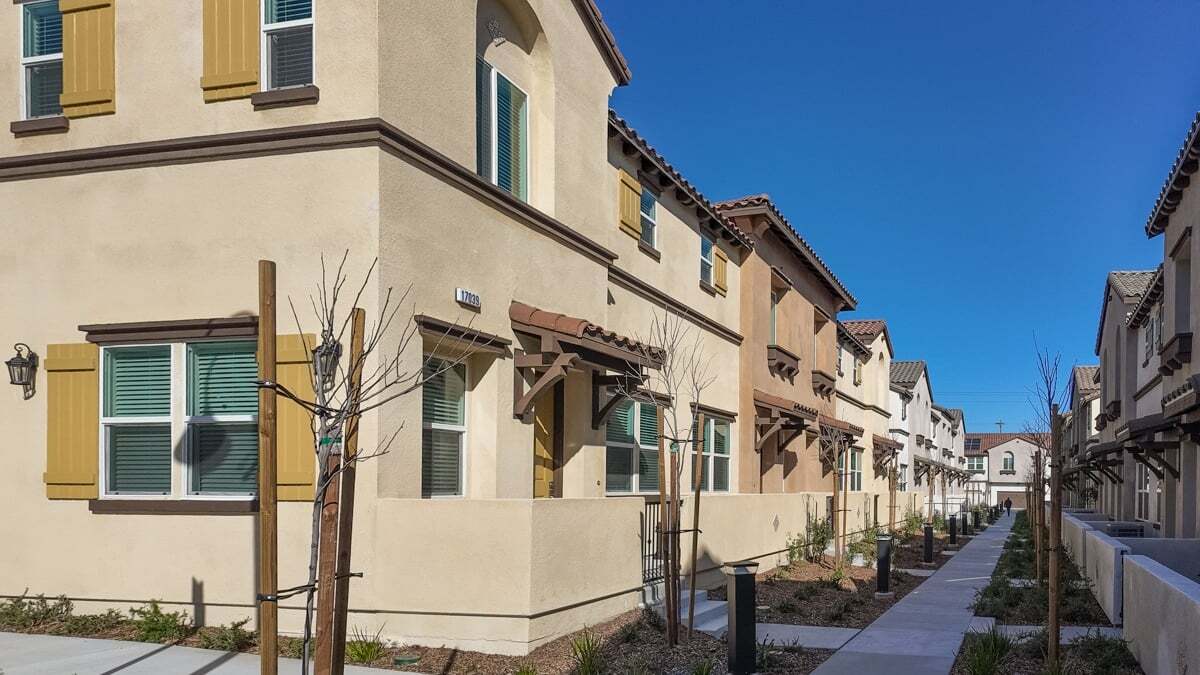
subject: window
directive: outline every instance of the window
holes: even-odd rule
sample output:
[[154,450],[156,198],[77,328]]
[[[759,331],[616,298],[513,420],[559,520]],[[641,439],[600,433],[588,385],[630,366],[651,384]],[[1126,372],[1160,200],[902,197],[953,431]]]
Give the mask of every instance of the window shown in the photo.
[[1155,343],[1153,348],[1156,353],[1160,352],[1162,347],[1163,327],[1163,311],[1161,305],[1156,311],[1153,319],[1152,320],[1155,325]]
[[836,360],[836,374],[841,377],[844,373],[842,362],[843,354],[844,351],[840,340],[837,345]]
[[770,295],[770,345],[778,345],[777,334],[777,308],[779,301],[779,293],[773,290]]
[[713,280],[713,251],[714,245],[712,239],[702,235],[701,240],[700,273],[700,278],[704,283],[712,285]]
[[898,490],[902,492],[907,491],[908,484],[907,486],[908,465],[902,463],[900,466],[898,478]]
[[1136,464],[1136,510],[1135,517],[1139,520],[1148,520],[1150,515],[1149,512],[1149,499],[1150,485],[1149,472],[1146,465],[1140,462]]
[[1156,321],[1152,318],[1147,321],[1143,332],[1144,340],[1144,363],[1147,363],[1153,354],[1155,339],[1154,333],[1156,326]]
[[846,451],[839,456],[838,464],[839,478],[842,490],[851,492],[856,491],[861,491],[862,487],[862,471],[863,451],[851,448],[848,452],[850,456],[850,467],[849,472],[845,471],[845,459]]
[[[167,496],[175,494],[174,485],[180,485],[183,496],[250,496],[257,490],[257,367],[254,341],[104,347],[102,359],[102,431],[104,495],[118,496]],[[180,386],[185,394],[179,411],[173,393]],[[179,461],[174,460],[176,446],[182,448]]]
[[907,415],[908,401],[905,401],[902,397],[900,406],[901,410],[901,419],[902,421],[907,419]]
[[969,456],[966,458],[967,462],[967,470],[973,473],[985,473],[984,456]]
[[1002,461],[1002,472],[1015,473],[1015,455],[1010,451],[1006,451],[1003,456]]
[[57,115],[61,114],[60,96],[62,92],[62,21],[56,0],[45,2],[29,2],[22,5],[22,23],[23,41],[22,58],[24,107],[23,114],[26,119]]
[[717,418],[707,417],[705,421],[704,443],[702,448],[701,485],[703,490],[720,492],[729,490],[729,455],[730,425],[729,421]]
[[524,201],[528,199],[528,98],[525,93],[483,59],[477,59],[477,168],[478,174],[500,188]]
[[615,406],[607,421],[606,428],[606,493],[658,492],[658,446],[659,442],[658,409],[654,406],[626,399]]
[[656,237],[656,225],[657,203],[655,196],[650,190],[643,186],[640,199],[640,208],[641,240],[652,248],[657,248]]
[[264,90],[279,89],[309,85],[314,81],[313,16],[312,0],[264,0],[263,43],[262,51],[263,57],[262,71],[265,75]]
[[862,363],[856,355],[853,359],[853,381],[855,385],[862,385]]
[[465,413],[467,372],[464,363],[453,364],[434,357],[427,357],[424,369],[425,382],[422,389],[422,497],[463,496],[463,478],[466,425]]

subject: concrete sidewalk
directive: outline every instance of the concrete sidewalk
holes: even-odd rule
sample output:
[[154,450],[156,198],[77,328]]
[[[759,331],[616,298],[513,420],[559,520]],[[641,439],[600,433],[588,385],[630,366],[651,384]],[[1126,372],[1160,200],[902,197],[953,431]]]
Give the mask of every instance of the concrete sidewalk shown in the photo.
[[[4,675],[205,675],[211,673],[219,675],[258,675],[260,658],[256,655],[145,643],[55,636],[0,633],[0,672]],[[280,658],[278,671],[283,675],[296,675],[300,673],[301,660]],[[345,672],[349,675],[376,675],[384,673],[396,675],[399,671],[347,666]]]
[[922,674],[945,674],[950,672],[962,641],[975,614],[971,608],[977,590],[987,585],[1011,529],[1012,516],[1005,516],[976,536],[931,576],[851,640],[815,671],[815,675],[861,675],[865,673],[887,673],[891,675]]

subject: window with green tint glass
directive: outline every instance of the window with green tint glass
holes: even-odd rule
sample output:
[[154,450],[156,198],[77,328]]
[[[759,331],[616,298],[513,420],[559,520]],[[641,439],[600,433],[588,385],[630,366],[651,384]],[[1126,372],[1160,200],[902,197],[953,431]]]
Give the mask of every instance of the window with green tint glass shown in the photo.
[[528,95],[484,60],[479,57],[477,61],[476,93],[477,171],[480,176],[522,200],[527,201],[529,176],[528,139]]
[[467,383],[467,370],[465,364],[449,362],[435,357],[427,357],[423,372],[424,382],[422,389],[422,495],[426,497],[462,496],[464,483],[463,472],[466,427],[465,410]]
[[62,91],[62,21],[56,0],[43,2],[27,2],[22,5],[22,57],[24,109],[22,114],[28,119],[61,114],[60,96]]
[[615,405],[606,422],[606,492],[615,494],[657,492],[659,476],[658,465],[658,453],[659,433],[658,408],[647,403],[626,399]]

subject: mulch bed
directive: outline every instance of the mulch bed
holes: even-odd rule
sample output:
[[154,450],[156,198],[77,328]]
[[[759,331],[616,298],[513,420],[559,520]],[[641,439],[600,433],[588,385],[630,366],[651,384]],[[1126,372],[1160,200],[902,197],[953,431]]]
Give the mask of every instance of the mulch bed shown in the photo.
[[[1089,637],[1061,646],[1061,667],[1059,672],[1071,674],[1088,675],[1145,675],[1128,648],[1117,639],[1097,639]],[[1048,672],[1045,656],[1046,636],[1044,631],[1041,635],[1014,644],[998,665],[995,672],[1016,675],[1042,675]],[[972,669],[968,667],[968,656],[975,642],[984,639],[981,634],[966,634],[950,675],[974,675]]]
[[[898,538],[893,549],[892,569],[934,569],[939,568],[947,562],[952,556],[942,555],[949,541],[947,533],[935,533],[933,543],[933,566],[927,566],[922,563],[924,542],[923,535],[914,535],[902,540]],[[971,537],[960,537],[958,539],[958,547],[960,548],[970,541]]]
[[[893,604],[917,586],[925,579],[893,571],[890,587],[895,596],[888,599],[875,599],[876,581],[875,568],[844,566],[844,576],[853,582],[855,590],[842,589],[835,581],[835,568],[831,559],[827,558],[818,563],[799,561],[788,566],[759,575],[756,579],[757,622],[762,623],[864,628],[881,615]],[[725,588],[710,591],[710,597],[719,600],[725,599]]]

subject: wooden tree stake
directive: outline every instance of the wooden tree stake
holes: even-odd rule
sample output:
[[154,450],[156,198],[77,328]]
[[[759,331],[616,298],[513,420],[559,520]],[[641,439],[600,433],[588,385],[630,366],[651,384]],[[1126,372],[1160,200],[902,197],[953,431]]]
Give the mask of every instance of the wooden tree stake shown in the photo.
[[[261,675],[278,675],[277,637],[278,633],[278,601],[263,599],[277,594],[277,473],[276,392],[270,388],[259,388],[258,393],[258,444],[259,452],[258,475],[258,495],[259,513],[258,522],[259,584],[258,623]],[[276,267],[274,261],[260,260],[258,267],[259,289],[258,350],[258,375],[261,382],[276,382]]]
[[[334,603],[331,659],[332,663],[332,675],[342,675],[344,668],[347,629],[351,555],[356,484],[356,464],[353,460],[358,453],[359,416],[355,414],[348,419],[344,451],[347,461],[341,477],[341,502],[339,512],[338,540]],[[363,364],[362,359],[365,325],[365,310],[353,307],[351,314],[351,332],[349,389],[357,400],[360,394]]]

